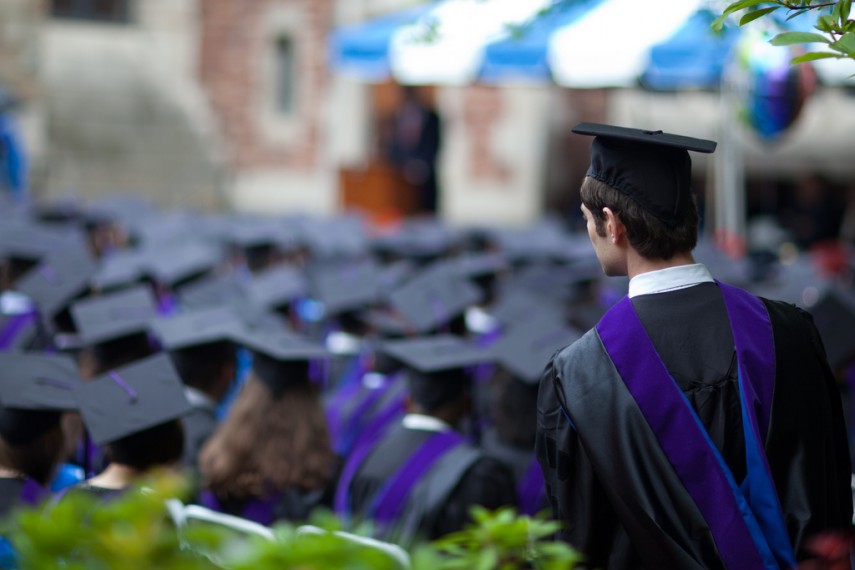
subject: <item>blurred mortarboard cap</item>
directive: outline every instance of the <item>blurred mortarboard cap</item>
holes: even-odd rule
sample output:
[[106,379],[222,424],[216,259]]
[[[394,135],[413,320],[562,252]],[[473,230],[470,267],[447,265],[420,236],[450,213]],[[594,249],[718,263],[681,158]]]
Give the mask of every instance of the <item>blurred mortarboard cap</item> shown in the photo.
[[307,291],[306,277],[300,269],[294,266],[286,265],[279,265],[267,269],[255,275],[246,285],[247,296],[258,306],[272,308],[280,308],[305,295]]
[[489,363],[495,360],[493,352],[455,335],[439,335],[384,342],[377,345],[376,352],[380,355],[399,362],[409,370],[407,375],[410,397],[430,412],[466,392],[470,385],[471,375],[466,372],[472,366]]
[[88,290],[91,279],[98,270],[97,262],[86,249],[75,250],[71,249],[64,252],[58,252],[45,258],[16,283],[15,288],[32,299],[43,316],[51,318]]
[[71,313],[82,342],[87,345],[97,344],[140,333],[146,333],[150,322],[158,315],[157,303],[150,287],[141,285],[126,290],[84,299],[71,306]]
[[85,424],[96,444],[103,445],[169,421],[177,419],[191,411],[191,406],[185,395],[182,382],[170,358],[163,352],[108,372],[81,386],[76,392],[78,405]]
[[421,271],[389,294],[388,299],[391,306],[400,313],[417,332],[428,332],[444,325],[465,312],[466,308],[481,302],[484,297],[483,291],[469,281],[457,275],[447,264],[440,262]]
[[417,271],[417,264],[411,260],[407,259],[401,259],[382,266],[379,272],[379,285],[382,293],[387,293],[393,290],[405,281]]
[[245,278],[237,273],[227,273],[227,274],[208,277],[187,284],[179,285],[178,292],[179,301],[182,306],[191,309],[217,305],[238,303],[246,297]]
[[380,267],[377,263],[370,260],[343,260],[339,262],[330,262],[314,268],[309,272],[312,297],[322,303],[324,307],[324,314],[328,316],[339,314],[343,312],[369,308],[378,300],[381,291],[380,286]]
[[114,251],[103,258],[96,274],[92,276],[91,283],[93,287],[99,290],[111,290],[136,284],[144,280],[146,273],[145,267],[146,259],[144,252],[134,249]]
[[691,161],[688,151],[713,153],[717,144],[712,141],[655,131],[589,123],[581,123],[572,129],[573,133],[595,136],[591,149],[591,163],[586,175],[602,182],[629,197],[669,227],[674,227],[683,218],[691,200]]
[[61,412],[77,408],[74,392],[81,384],[74,360],[67,356],[36,353],[14,352],[0,354],[0,434],[10,445],[21,446],[32,442],[53,427],[58,426]]
[[106,217],[112,220],[130,234],[136,232],[137,228],[144,224],[146,219],[157,215],[158,211],[151,201],[141,196],[132,194],[112,195],[99,199],[90,202],[88,207],[89,211]]
[[158,339],[165,350],[169,351],[229,340],[239,336],[244,324],[232,308],[226,307],[213,307],[187,311],[170,316],[153,320],[150,325],[153,333]]
[[203,275],[217,266],[223,258],[222,252],[214,245],[209,243],[203,243],[197,240],[191,240],[165,248],[147,249],[145,256],[148,275],[157,283],[173,286]]
[[581,334],[576,330],[559,322],[547,315],[542,314],[537,318],[523,324],[509,327],[500,338],[489,347],[495,354],[496,360],[500,365],[522,381],[529,384],[536,384],[541,378],[543,371],[551,356],[558,350],[580,338]]
[[17,291],[2,291],[0,295],[0,351],[9,350],[19,350],[29,347],[39,329],[38,313],[32,300],[24,294]]
[[175,245],[179,244],[186,240],[198,239],[199,226],[198,222],[199,216],[189,211],[175,210],[164,212],[152,212],[148,215],[135,219],[131,224],[130,232],[136,243],[141,247],[151,248],[156,247],[165,253],[161,248],[165,248],[166,244]]
[[552,321],[557,324],[564,324],[564,310],[562,304],[553,299],[537,295],[533,292],[522,288],[515,288],[504,292],[490,309],[490,314],[500,325],[504,329],[523,325],[532,321],[542,322],[546,321]]
[[398,360],[406,367],[420,373],[431,374],[466,368],[473,365],[489,363],[495,360],[494,352],[461,337],[449,334],[439,334],[406,339],[385,341],[377,344],[376,351]]
[[81,228],[73,226],[54,226],[22,220],[4,222],[0,228],[0,257],[14,257],[37,260],[48,255],[62,251],[87,249],[87,245],[85,233]]
[[260,380],[277,396],[290,386],[307,382],[309,379],[310,361],[326,359],[329,355],[327,349],[321,344],[289,331],[281,330],[275,331],[260,329],[244,329],[236,338],[237,342],[251,351],[253,356],[253,369]]
[[[488,231],[489,240],[494,243],[510,262],[515,263],[538,261],[548,261],[565,258],[567,254],[566,250],[568,237],[564,229],[557,224],[550,221],[541,221],[528,227],[522,228],[497,228]],[[586,247],[591,250],[589,242]]]
[[524,267],[513,273],[505,282],[505,290],[517,290],[521,289],[532,293],[544,299],[548,299],[557,303],[566,302],[574,298],[581,286],[583,290],[592,280],[596,280],[603,274],[599,266],[593,267],[588,266],[583,267],[570,264],[536,263]]
[[372,248],[381,252],[414,259],[421,261],[434,259],[446,254],[464,242],[465,234],[460,230],[448,227],[437,220],[429,218],[415,218],[406,220],[403,224],[391,232],[376,236],[372,239]]
[[366,231],[365,222],[361,217],[354,215],[347,215],[329,219],[318,219],[306,220],[301,226],[302,241],[305,243],[313,257],[321,259],[328,258],[355,258],[365,256],[369,249],[369,239]]
[[247,263],[251,269],[263,267],[273,261],[272,256],[274,252],[288,253],[299,249],[301,242],[301,224],[297,221],[277,217],[241,215],[221,218],[215,222],[215,234],[219,236],[221,241],[241,251],[246,257]]
[[510,269],[510,264],[506,256],[500,252],[494,252],[492,253],[465,253],[453,258],[448,259],[447,262],[455,274],[463,278],[470,279],[475,279],[489,275],[497,275]]

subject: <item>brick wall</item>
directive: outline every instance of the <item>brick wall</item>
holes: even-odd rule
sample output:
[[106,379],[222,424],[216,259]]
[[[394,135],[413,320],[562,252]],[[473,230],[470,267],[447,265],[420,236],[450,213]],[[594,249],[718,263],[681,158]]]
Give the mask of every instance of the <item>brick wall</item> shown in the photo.
[[502,89],[491,86],[477,85],[467,88],[464,102],[463,117],[470,138],[469,175],[476,181],[489,181],[500,182],[507,181],[510,175],[508,167],[492,150],[492,130],[496,123],[502,119],[504,112]]
[[[207,0],[200,4],[200,26],[199,75],[228,145],[231,164],[239,170],[283,168],[299,170],[317,169],[323,126],[323,104],[326,99],[329,80],[325,57],[326,41],[332,22],[332,0]],[[270,135],[270,119],[262,109],[269,95],[264,91],[270,89],[270,68],[264,64],[271,56],[276,33],[271,27],[271,20],[281,9],[297,15],[300,24],[289,31],[296,49],[297,108],[289,126],[292,135],[279,137]]]

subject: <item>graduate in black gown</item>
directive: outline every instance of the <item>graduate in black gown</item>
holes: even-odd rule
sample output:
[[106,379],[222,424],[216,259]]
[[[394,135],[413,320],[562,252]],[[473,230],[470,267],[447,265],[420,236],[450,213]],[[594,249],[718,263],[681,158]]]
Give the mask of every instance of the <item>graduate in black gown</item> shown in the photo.
[[157,471],[177,468],[182,456],[184,440],[181,418],[192,410],[179,376],[168,355],[160,353],[119,368],[112,369],[81,386],[75,393],[83,421],[94,443],[103,449],[108,464],[104,470],[74,487],[68,492],[87,492],[105,500],[118,495],[125,489]]
[[35,506],[49,496],[48,486],[64,456],[65,440],[61,424],[62,412],[76,409],[73,391],[81,384],[73,359],[65,356],[18,352],[14,353],[0,353],[0,517],[4,518],[17,506]]
[[484,349],[451,334],[385,342],[378,351],[402,362],[408,369],[409,400],[406,414],[398,425],[392,426],[377,443],[356,448],[347,460],[336,490],[336,509],[339,514],[353,521],[369,519],[376,523],[379,536],[403,542],[419,537],[432,539],[460,529],[471,520],[469,510],[475,504],[491,509],[515,504],[516,499],[512,474],[503,463],[487,456],[471,441],[454,429],[466,418],[471,406],[471,378],[466,368],[489,359]]
[[306,521],[317,506],[330,504],[330,485],[335,476],[336,463],[316,385],[312,382],[313,362],[321,362],[328,356],[323,346],[289,331],[255,330],[245,332],[237,341],[252,351],[252,370],[225,419],[200,451],[198,466],[203,489],[198,502],[205,507],[267,525],[279,520]]
[[713,279],[704,265],[695,263],[691,253],[697,241],[698,214],[690,192],[691,164],[688,151],[713,152],[716,143],[648,131],[582,123],[573,132],[594,136],[591,164],[580,193],[589,236],[606,276],[630,276],[629,295],[615,304],[591,331],[553,356],[540,383],[537,448],[555,515],[564,522],[563,537],[586,554],[593,568],[790,568],[805,556],[805,542],[821,531],[850,529],[852,517],[849,458],[840,397],[818,333],[808,315],[794,306],[757,297]]

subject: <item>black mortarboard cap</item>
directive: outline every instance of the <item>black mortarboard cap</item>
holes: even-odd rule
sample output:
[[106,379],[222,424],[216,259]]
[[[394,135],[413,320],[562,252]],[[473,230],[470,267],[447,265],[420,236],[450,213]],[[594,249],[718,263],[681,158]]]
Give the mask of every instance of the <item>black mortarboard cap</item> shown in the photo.
[[496,359],[492,351],[457,336],[445,334],[384,342],[377,345],[376,353],[400,362],[408,369],[408,381],[411,398],[430,411],[453,399],[468,389],[471,377],[466,371],[471,366],[490,363]]
[[339,258],[353,258],[365,256],[369,249],[369,240],[365,228],[365,221],[360,217],[353,215],[345,215],[330,219],[319,219],[307,220],[301,227],[301,238],[308,247],[313,257],[320,259]]
[[87,345],[92,345],[147,331],[149,322],[158,315],[156,301],[150,286],[140,285],[129,289],[85,299],[72,305],[71,312],[82,342]]
[[345,260],[338,262],[332,262],[314,270],[310,274],[311,291],[312,297],[324,304],[324,311],[327,316],[369,307],[377,301],[381,291],[380,279],[381,267],[376,263],[369,260]]
[[459,245],[463,243],[465,236],[463,232],[445,225],[437,220],[428,218],[423,219],[413,218],[406,221],[392,232],[376,236],[372,239],[372,247],[381,252],[407,257],[421,261],[436,258],[447,253]]
[[37,353],[11,352],[0,354],[0,434],[10,445],[19,446],[28,444],[59,423],[60,412],[78,408],[73,393],[81,383],[74,360],[66,356]]
[[158,339],[164,349],[170,351],[228,340],[232,340],[239,335],[244,326],[243,322],[231,307],[212,307],[182,312],[168,317],[160,318],[151,321],[150,326],[153,333]]
[[589,123],[581,123],[572,129],[573,133],[595,136],[591,149],[591,163],[586,175],[602,182],[629,197],[668,226],[673,227],[684,217],[691,199],[691,161],[688,151],[713,153],[717,144],[712,141],[655,131]]
[[265,270],[257,274],[246,285],[248,297],[259,306],[273,308],[281,308],[304,295],[307,291],[306,279],[302,271],[296,267],[288,265],[278,265]]
[[250,350],[253,356],[253,369],[259,380],[267,386],[274,395],[278,395],[291,386],[307,382],[309,378],[309,361],[325,359],[330,355],[323,345],[292,332],[257,329],[255,330],[245,330],[236,338],[237,342]]
[[556,300],[542,295],[538,295],[534,292],[520,287],[509,289],[501,295],[497,301],[490,309],[490,314],[504,329],[525,324],[532,321],[552,320],[556,323],[563,323],[565,319],[562,304]]
[[38,260],[48,255],[61,251],[86,249],[87,245],[85,233],[82,229],[74,226],[57,226],[35,223],[25,220],[17,220],[0,225],[0,257],[20,258]]
[[246,298],[245,284],[247,280],[237,273],[226,273],[228,274],[205,277],[199,280],[179,286],[178,291],[179,304],[187,308],[197,308],[235,303]]
[[440,262],[425,269],[389,294],[388,301],[412,326],[416,332],[428,332],[444,325],[463,313],[465,309],[481,302],[484,297],[483,291],[469,281],[457,275],[453,269],[444,263]]
[[164,249],[159,248],[147,250],[145,256],[146,260],[145,265],[148,274],[155,282],[165,285],[174,286],[182,282],[186,282],[195,277],[199,277],[215,268],[223,258],[221,251],[214,245],[197,241],[186,241],[181,244],[176,244]]
[[529,384],[536,384],[540,379],[547,363],[555,352],[580,338],[580,332],[557,321],[549,315],[543,315],[522,325],[510,327],[497,341],[490,345],[490,350],[494,352],[496,360],[500,365],[522,381]]
[[178,373],[168,355],[161,353],[108,372],[83,385],[76,391],[78,404],[85,424],[94,442],[100,446],[180,417],[191,411],[191,406],[184,393],[184,388]]
[[145,264],[146,262],[145,253],[139,250],[130,249],[113,252],[103,258],[99,269],[91,281],[93,287],[100,290],[110,290],[136,284],[142,281],[146,274]]
[[33,300],[42,315],[50,318],[57,314],[73,300],[87,291],[92,277],[98,271],[98,264],[86,250],[71,250],[64,252],[59,252],[42,259],[41,263],[16,282],[15,288]]

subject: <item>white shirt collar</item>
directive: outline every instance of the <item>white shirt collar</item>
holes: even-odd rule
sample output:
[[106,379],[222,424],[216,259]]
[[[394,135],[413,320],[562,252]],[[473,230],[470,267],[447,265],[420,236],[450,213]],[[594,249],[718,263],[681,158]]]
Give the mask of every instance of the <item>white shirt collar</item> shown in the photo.
[[630,298],[641,295],[661,293],[690,287],[702,283],[715,282],[708,269],[703,264],[697,263],[696,264],[682,265],[648,272],[637,275],[630,280],[628,293]]
[[434,417],[421,414],[406,414],[402,420],[402,423],[405,428],[412,429],[440,432],[453,430],[451,426],[445,422]]
[[193,408],[204,408],[214,410],[217,408],[217,403],[209,396],[205,393],[193,387],[185,386],[184,391],[186,397]]

